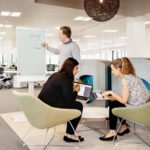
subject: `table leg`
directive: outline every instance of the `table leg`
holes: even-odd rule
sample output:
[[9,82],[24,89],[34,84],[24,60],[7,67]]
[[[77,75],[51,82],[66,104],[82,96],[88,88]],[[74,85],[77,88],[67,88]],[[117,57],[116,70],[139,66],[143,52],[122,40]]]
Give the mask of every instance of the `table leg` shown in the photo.
[[32,94],[34,94],[34,82],[28,82],[28,92]]

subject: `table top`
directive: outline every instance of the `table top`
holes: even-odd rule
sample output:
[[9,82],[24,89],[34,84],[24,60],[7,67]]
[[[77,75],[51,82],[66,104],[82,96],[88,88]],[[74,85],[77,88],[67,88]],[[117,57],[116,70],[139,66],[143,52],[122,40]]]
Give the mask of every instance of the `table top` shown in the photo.
[[15,76],[14,75],[14,79],[20,82],[36,82],[45,81],[43,82],[48,81],[46,80],[50,77],[49,76],[39,75],[33,75],[29,76],[28,74],[27,76],[23,75],[25,76],[19,75]]
[[103,118],[108,118],[109,116],[109,108],[101,107],[84,107],[83,111],[82,118],[98,118],[96,119],[100,118],[98,119]]
[[17,74],[19,72],[16,70],[5,70],[4,73],[13,73]]

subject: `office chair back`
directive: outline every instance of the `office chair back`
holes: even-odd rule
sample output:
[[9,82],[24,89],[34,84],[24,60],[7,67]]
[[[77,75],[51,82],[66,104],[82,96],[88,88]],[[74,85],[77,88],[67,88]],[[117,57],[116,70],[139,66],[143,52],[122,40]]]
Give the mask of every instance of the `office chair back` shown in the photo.
[[50,128],[63,123],[67,123],[66,122],[78,117],[79,115],[80,117],[81,113],[79,110],[73,109],[61,109],[52,107],[46,104],[36,97],[28,93],[20,93],[16,91],[13,91],[13,92],[17,99],[20,105],[21,109],[24,113],[28,120],[31,124],[33,126],[40,129]]
[[[91,75],[83,75],[79,77],[80,81],[84,84],[88,84],[92,86],[93,86],[93,76]],[[92,94],[91,94],[89,98],[88,103],[90,103],[94,101],[94,98]]]
[[144,84],[149,91],[150,91],[150,83],[144,79],[142,78],[141,78]]
[[4,68],[2,67],[0,67],[0,78],[3,78]]

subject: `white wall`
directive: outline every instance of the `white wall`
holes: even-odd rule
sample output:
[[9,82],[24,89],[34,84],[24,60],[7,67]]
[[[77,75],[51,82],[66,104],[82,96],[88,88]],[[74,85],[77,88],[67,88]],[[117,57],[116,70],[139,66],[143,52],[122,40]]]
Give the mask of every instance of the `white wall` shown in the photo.
[[147,58],[150,58],[150,27],[149,27],[147,28],[146,29],[146,54],[145,54]]

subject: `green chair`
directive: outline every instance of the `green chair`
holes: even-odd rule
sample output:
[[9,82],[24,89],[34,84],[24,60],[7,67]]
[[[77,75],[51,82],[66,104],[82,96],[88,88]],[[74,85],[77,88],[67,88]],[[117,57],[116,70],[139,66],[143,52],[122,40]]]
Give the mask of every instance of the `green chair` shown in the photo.
[[[21,93],[14,90],[13,93],[16,97],[18,102],[19,102],[21,109],[24,113],[27,119],[33,127],[40,129],[46,129],[46,133],[43,139],[42,145],[41,146],[41,150],[43,149],[45,150],[50,142],[51,142],[55,135],[55,130],[56,126],[64,123],[69,122],[75,132],[76,136],[77,134],[77,133],[74,129],[70,121],[71,120],[80,116],[81,114],[82,113],[78,110],[74,109],[65,109],[55,108],[48,105],[43,102],[36,97],[32,95],[29,93]],[[54,127],[54,133],[48,144],[44,146],[45,141],[49,128],[51,128]],[[22,139],[22,142],[31,130],[32,128],[32,127],[31,127]],[[80,144],[80,139],[79,141],[79,146]]]
[[[112,110],[113,114],[119,117],[123,118],[117,130],[118,133],[121,124],[123,120],[128,120],[134,123],[134,131],[135,135],[139,138],[146,144],[149,146],[150,146],[150,144],[148,143],[137,134],[135,128],[136,130],[135,125],[138,124],[143,125],[147,130],[149,132],[148,128],[150,127],[150,116],[148,115],[150,112],[150,102],[141,106],[132,107],[120,108],[116,108]],[[141,79],[148,90],[149,92],[150,90],[150,83],[144,79],[142,77]]]
[[123,108],[115,108],[112,110],[113,114],[121,118],[122,118],[122,120],[117,130],[117,134],[118,133],[120,126],[123,120],[127,120],[132,122],[134,123],[134,127],[135,135],[139,138],[146,144],[149,146],[150,146],[150,144],[147,142],[136,133],[135,128],[135,124],[139,124],[143,126],[147,129],[150,127],[150,102],[147,103],[140,106],[129,107]]

